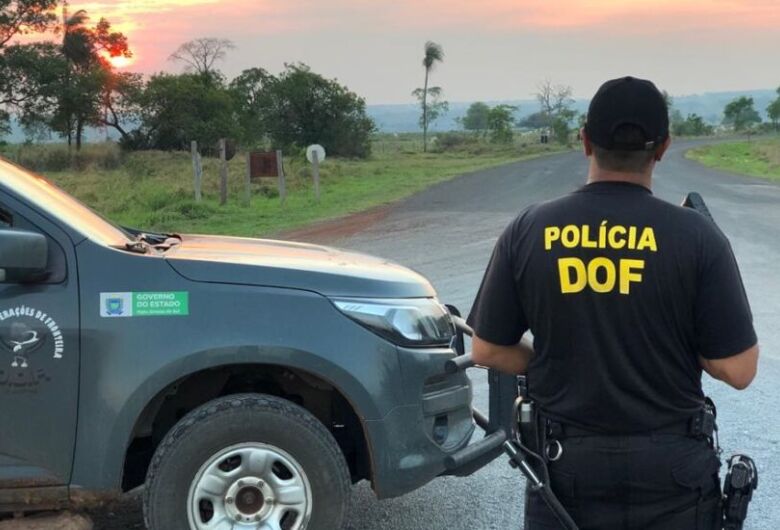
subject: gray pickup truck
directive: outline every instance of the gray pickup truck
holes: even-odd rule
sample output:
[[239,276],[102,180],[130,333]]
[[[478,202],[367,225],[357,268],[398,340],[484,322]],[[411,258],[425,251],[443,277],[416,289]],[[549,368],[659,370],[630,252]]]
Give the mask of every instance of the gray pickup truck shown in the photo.
[[429,281],[408,269],[373,257],[317,246],[278,241],[205,236],[150,234],[122,228],[104,219],[43,178],[0,160],[0,483],[0,512],[24,512],[96,505],[144,484],[145,523],[152,530],[300,529],[333,530],[342,526],[351,483],[369,479],[379,499],[402,495],[443,474],[467,475],[499,455],[504,432],[477,413],[476,423],[494,433],[469,446],[475,426],[471,405],[472,388],[457,355],[464,352],[456,318],[438,299]]

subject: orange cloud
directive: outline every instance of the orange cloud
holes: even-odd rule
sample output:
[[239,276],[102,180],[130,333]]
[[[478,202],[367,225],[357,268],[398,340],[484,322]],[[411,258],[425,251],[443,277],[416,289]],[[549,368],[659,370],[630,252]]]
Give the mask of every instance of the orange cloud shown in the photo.
[[485,0],[478,2],[470,0],[386,0],[133,0],[105,0],[73,3],[72,9],[85,9],[94,17],[106,16],[121,30],[128,31],[147,26],[155,26],[162,30],[182,16],[208,13],[213,26],[220,32],[237,23],[240,29],[257,23],[259,30],[267,30],[269,21],[273,23],[271,29],[294,27],[301,25],[355,27],[356,20],[373,22],[381,28],[388,23],[410,27],[433,27],[456,24],[490,24],[483,29],[494,27],[563,28],[583,28],[621,21],[652,24],[657,31],[691,24],[695,26],[748,27],[770,28],[780,23],[780,7],[777,0]]
[[114,1],[71,3],[71,10],[86,10],[92,18],[97,19],[103,17],[108,18],[119,31],[129,32],[150,22],[155,23],[155,17],[167,17],[177,10],[219,3],[219,0],[162,0],[158,1],[152,0],[118,0]]

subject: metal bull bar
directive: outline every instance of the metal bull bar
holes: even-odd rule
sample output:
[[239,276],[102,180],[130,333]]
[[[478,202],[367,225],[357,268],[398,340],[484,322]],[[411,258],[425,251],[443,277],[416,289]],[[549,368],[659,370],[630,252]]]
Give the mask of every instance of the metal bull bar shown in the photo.
[[[489,390],[489,412],[487,416],[477,409],[473,409],[474,423],[487,433],[485,437],[448,456],[444,462],[448,474],[459,476],[468,476],[502,454],[502,446],[508,440],[513,418],[513,404],[518,395],[517,377],[503,374],[495,370],[488,370]],[[451,314],[458,333],[455,348],[460,355],[445,362],[444,371],[449,374],[454,374],[475,366],[472,356],[465,351],[465,335],[472,336],[473,332],[454,306],[447,306]]]

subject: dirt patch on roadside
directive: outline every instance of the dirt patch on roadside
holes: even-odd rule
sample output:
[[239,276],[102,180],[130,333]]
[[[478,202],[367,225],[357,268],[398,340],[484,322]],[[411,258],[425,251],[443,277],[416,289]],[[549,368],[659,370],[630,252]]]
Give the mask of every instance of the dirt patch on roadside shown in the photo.
[[142,494],[140,489],[124,495],[116,501],[97,509],[88,512],[94,523],[94,530],[142,530],[145,528],[143,519],[142,504]]
[[62,514],[33,516],[8,520],[0,522],[0,530],[93,530],[93,523],[85,516],[67,513]]
[[393,205],[382,205],[365,211],[321,222],[301,228],[275,234],[274,238],[322,244],[328,244],[354,235],[385,219],[392,210]]

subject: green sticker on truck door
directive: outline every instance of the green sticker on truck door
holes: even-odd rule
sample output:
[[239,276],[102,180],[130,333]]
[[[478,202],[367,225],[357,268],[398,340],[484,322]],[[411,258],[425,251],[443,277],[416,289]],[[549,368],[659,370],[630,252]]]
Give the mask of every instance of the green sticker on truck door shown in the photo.
[[116,293],[100,293],[100,316],[106,318],[172,316],[189,316],[189,292],[118,292]]

